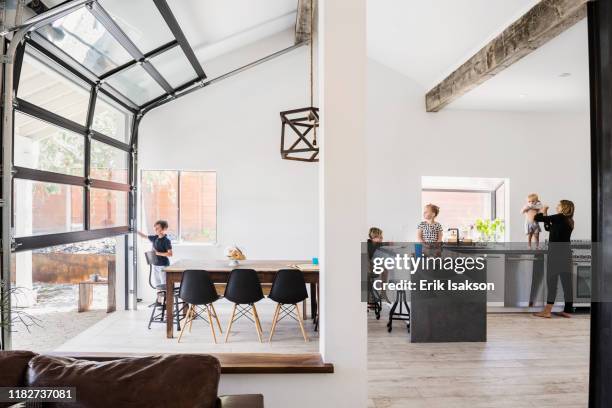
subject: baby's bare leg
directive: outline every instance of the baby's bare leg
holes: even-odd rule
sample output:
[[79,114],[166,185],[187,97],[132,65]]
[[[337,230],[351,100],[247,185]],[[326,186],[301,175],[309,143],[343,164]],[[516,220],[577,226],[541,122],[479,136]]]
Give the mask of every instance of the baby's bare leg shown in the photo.
[[537,248],[539,248],[539,232],[534,232],[533,235],[535,241],[536,247]]
[[532,245],[533,233],[529,233],[527,234],[528,238],[528,244],[530,248]]

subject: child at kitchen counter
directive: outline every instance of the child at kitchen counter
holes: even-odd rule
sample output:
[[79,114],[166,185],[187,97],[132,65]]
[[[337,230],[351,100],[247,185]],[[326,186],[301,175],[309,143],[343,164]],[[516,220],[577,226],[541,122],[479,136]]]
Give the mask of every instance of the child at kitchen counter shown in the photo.
[[368,252],[369,259],[372,259],[375,251],[382,245],[383,241],[383,232],[380,228],[376,227],[371,227],[368,233],[368,238],[367,242]]
[[528,239],[528,244],[531,249],[533,240],[537,249],[539,247],[539,234],[541,230],[539,223],[534,220],[535,216],[542,211],[543,206],[537,193],[532,193],[527,196],[527,202],[521,211],[525,216],[525,233]]
[[424,243],[437,243],[442,242],[443,236],[443,226],[435,220],[438,215],[440,210],[439,206],[430,203],[425,205],[423,215],[424,221],[418,224],[417,229],[417,242]]

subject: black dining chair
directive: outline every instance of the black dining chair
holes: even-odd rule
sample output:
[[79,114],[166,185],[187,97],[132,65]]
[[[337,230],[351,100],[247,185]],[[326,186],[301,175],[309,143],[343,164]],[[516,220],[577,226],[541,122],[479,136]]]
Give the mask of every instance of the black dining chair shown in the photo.
[[295,269],[282,269],[277,272],[274,279],[270,293],[268,298],[278,303],[277,304],[274,314],[269,340],[271,342],[277,325],[279,321],[288,316],[292,318],[298,322],[305,342],[309,341],[298,305],[309,297],[306,289],[306,285],[302,271]]
[[[260,322],[255,303],[264,298],[262,287],[255,269],[233,269],[230,273],[224,295],[224,298],[234,303],[234,305],[226,333],[225,342],[227,342],[231,331],[232,323],[243,317],[245,317],[255,324],[259,340],[261,343],[263,333]],[[252,318],[248,315],[249,311],[252,312]],[[238,309],[238,314],[235,313]]]
[[203,270],[184,270],[180,286],[179,297],[190,306],[188,306],[182,330],[178,340],[180,342],[188,324],[190,333],[192,325],[194,320],[199,319],[205,320],[210,326],[215,345],[217,342],[213,319],[214,318],[221,334],[222,334],[221,326],[213,303],[220,298],[216,291],[215,286],[210,277],[208,272]]
[[[156,297],[155,302],[148,306],[153,309],[148,323],[148,329],[150,329],[152,323],[166,323],[166,284],[156,285],[158,286],[153,285],[152,281],[153,265],[157,262],[155,251],[145,252],[146,261],[149,267],[149,275],[148,282],[150,287],[156,291]],[[178,331],[180,331],[180,320],[184,317],[184,313],[182,311],[184,305],[185,304],[178,299],[179,288],[174,288],[174,308],[173,319]]]

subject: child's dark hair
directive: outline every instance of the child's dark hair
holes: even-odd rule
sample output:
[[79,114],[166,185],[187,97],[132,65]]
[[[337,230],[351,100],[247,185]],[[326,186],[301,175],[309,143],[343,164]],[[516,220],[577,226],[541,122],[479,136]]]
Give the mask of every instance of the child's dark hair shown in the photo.
[[163,230],[168,229],[168,222],[165,220],[157,220],[154,225],[155,226],[159,225]]

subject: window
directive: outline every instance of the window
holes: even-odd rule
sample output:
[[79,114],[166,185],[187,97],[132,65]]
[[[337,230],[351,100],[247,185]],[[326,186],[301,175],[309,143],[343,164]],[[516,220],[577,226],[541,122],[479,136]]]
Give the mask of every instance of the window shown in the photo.
[[142,66],[137,64],[127,69],[123,70],[112,76],[108,80],[108,84],[137,104],[142,105],[151,100],[164,94],[164,90],[145,70]]
[[92,128],[93,129],[105,135],[118,140],[126,144],[130,133],[131,121],[131,114],[119,107],[102,93],[98,93],[94,113]]
[[[130,159],[128,141],[131,132],[132,114],[119,107],[102,93],[97,95],[92,128],[98,132],[89,139],[89,129],[63,120],[58,115],[85,126],[89,109],[91,85],[87,88],[50,61],[35,49],[28,46],[24,55],[23,69],[18,90],[21,102],[16,105],[14,120],[14,165],[19,168],[15,174],[14,193],[14,221],[17,240],[27,237],[36,236],[37,240],[26,240],[22,250],[41,248],[49,238],[44,235],[120,227],[128,231],[129,178],[128,171]],[[93,181],[90,189],[87,174]],[[49,113],[36,108],[44,108]],[[107,138],[117,139],[119,143]]]
[[506,198],[508,179],[500,178],[428,176],[422,176],[422,206],[432,203],[440,207],[440,213],[437,219],[446,231],[449,228],[459,228],[460,237],[469,237],[472,233],[472,239],[477,238],[471,229],[477,219],[489,220],[498,219],[506,221]]
[[19,112],[15,112],[15,147],[14,161],[16,166],[77,176],[84,176],[84,136],[72,132]]
[[422,202],[423,206],[429,203],[432,203],[440,207],[440,213],[436,220],[443,225],[445,230],[448,228],[459,228],[461,231],[468,230],[470,226],[474,224],[477,219],[491,219],[491,193],[487,192],[471,191],[468,190],[464,191],[423,190],[422,193]]
[[128,183],[128,153],[119,149],[92,139],[91,144],[91,165],[90,174],[93,179],[103,180],[124,183]]
[[73,58],[96,75],[101,75],[130,61],[131,56],[120,44],[89,11],[85,6],[38,29],[38,33],[55,45],[66,52]]
[[91,188],[91,208],[90,221],[92,229],[105,228],[109,228],[128,225],[128,194],[123,191],[101,189],[95,188]]
[[78,231],[83,229],[84,187],[19,179],[14,180],[14,215],[16,235],[18,237]]
[[85,126],[90,93],[87,87],[75,78],[63,75],[46,65],[28,52],[32,51],[28,46],[28,51],[24,54],[18,91],[19,98]]
[[152,234],[153,223],[159,219],[166,219],[169,224],[169,235],[171,239],[185,242],[202,243],[216,243],[216,172],[204,171],[143,170],[141,175],[142,207],[142,228]]

